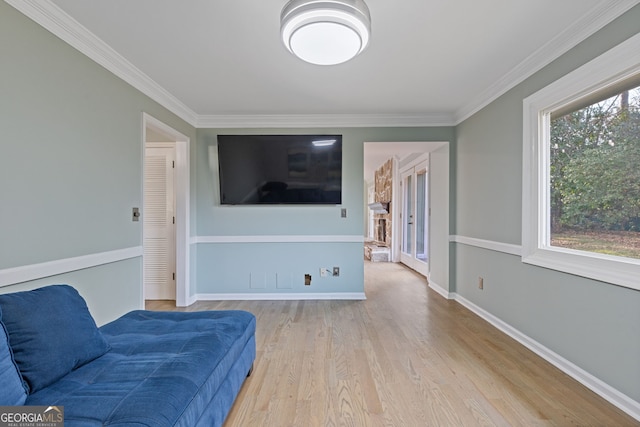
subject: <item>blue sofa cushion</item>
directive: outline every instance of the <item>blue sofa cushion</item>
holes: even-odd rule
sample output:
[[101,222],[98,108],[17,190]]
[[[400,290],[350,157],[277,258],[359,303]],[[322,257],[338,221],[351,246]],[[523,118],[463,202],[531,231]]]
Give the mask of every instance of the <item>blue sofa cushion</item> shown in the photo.
[[27,391],[17,366],[16,366],[8,340],[8,335],[2,320],[2,312],[0,311],[0,402],[0,406],[8,406],[23,405],[27,396]]
[[53,285],[33,290],[0,295],[0,306],[15,361],[28,387],[28,392],[33,393],[53,383],[71,371],[100,356],[109,350],[109,345],[96,325],[84,300],[75,289],[67,285]]
[[107,354],[75,370],[50,386],[29,396],[26,405],[56,405],[65,407],[65,424],[72,426],[149,426],[153,427],[174,426],[192,427],[201,425],[209,427],[221,425],[255,357],[255,316],[245,311],[163,312],[138,310],[131,312],[100,328],[112,348]]

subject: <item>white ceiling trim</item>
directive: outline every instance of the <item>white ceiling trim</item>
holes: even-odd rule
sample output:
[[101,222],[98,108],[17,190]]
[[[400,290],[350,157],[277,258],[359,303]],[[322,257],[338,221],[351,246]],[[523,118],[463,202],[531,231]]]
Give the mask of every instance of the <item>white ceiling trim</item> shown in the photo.
[[603,2],[590,10],[582,17],[566,28],[563,32],[540,48],[480,94],[468,104],[455,113],[455,123],[458,124],[465,120],[523,81],[528,78],[609,23],[640,2],[640,0],[621,0]]
[[118,77],[122,79],[190,124],[194,126],[197,120],[197,114],[174,96],[127,60],[107,44],[71,17],[49,0],[4,0],[9,4],[28,17]]
[[317,115],[205,115],[199,116],[196,127],[201,128],[307,128],[320,127],[324,128],[331,127],[416,127],[439,126],[454,126],[454,115],[442,114],[415,114],[411,115],[379,114],[319,114]]
[[416,114],[398,115],[392,114],[280,115],[199,115],[123,57],[103,41],[63,11],[50,0],[4,0],[10,5],[76,49],[175,114],[196,128],[216,127],[220,128],[331,127],[377,127],[452,126],[460,123],[539,70],[638,3],[640,0],[620,0],[604,2],[590,11],[561,34],[524,60],[469,103],[454,114]]

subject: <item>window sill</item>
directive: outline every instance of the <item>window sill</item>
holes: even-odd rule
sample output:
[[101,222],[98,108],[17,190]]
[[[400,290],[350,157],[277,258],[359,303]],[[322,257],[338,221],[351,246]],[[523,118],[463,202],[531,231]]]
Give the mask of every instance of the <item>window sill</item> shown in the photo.
[[594,253],[554,247],[535,249],[529,254],[523,254],[522,261],[525,263],[555,270],[612,284],[640,291],[640,260],[605,255]]

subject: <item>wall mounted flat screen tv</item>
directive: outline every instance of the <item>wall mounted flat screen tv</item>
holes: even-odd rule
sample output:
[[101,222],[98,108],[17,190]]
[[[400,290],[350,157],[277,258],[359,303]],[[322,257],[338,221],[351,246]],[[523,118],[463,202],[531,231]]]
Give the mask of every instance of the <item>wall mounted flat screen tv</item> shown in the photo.
[[342,135],[218,135],[218,160],[219,168],[220,200],[222,205],[317,204],[337,205],[342,203]]

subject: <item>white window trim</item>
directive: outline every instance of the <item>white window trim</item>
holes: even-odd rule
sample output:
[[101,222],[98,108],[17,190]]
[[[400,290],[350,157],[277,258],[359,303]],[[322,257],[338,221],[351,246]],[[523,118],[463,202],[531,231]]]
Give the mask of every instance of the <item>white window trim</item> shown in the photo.
[[523,262],[634,289],[640,290],[640,260],[549,246],[548,210],[549,190],[547,183],[549,174],[549,122],[550,112],[560,107],[640,72],[640,34],[638,34],[528,97],[523,101],[523,146],[522,257]]

